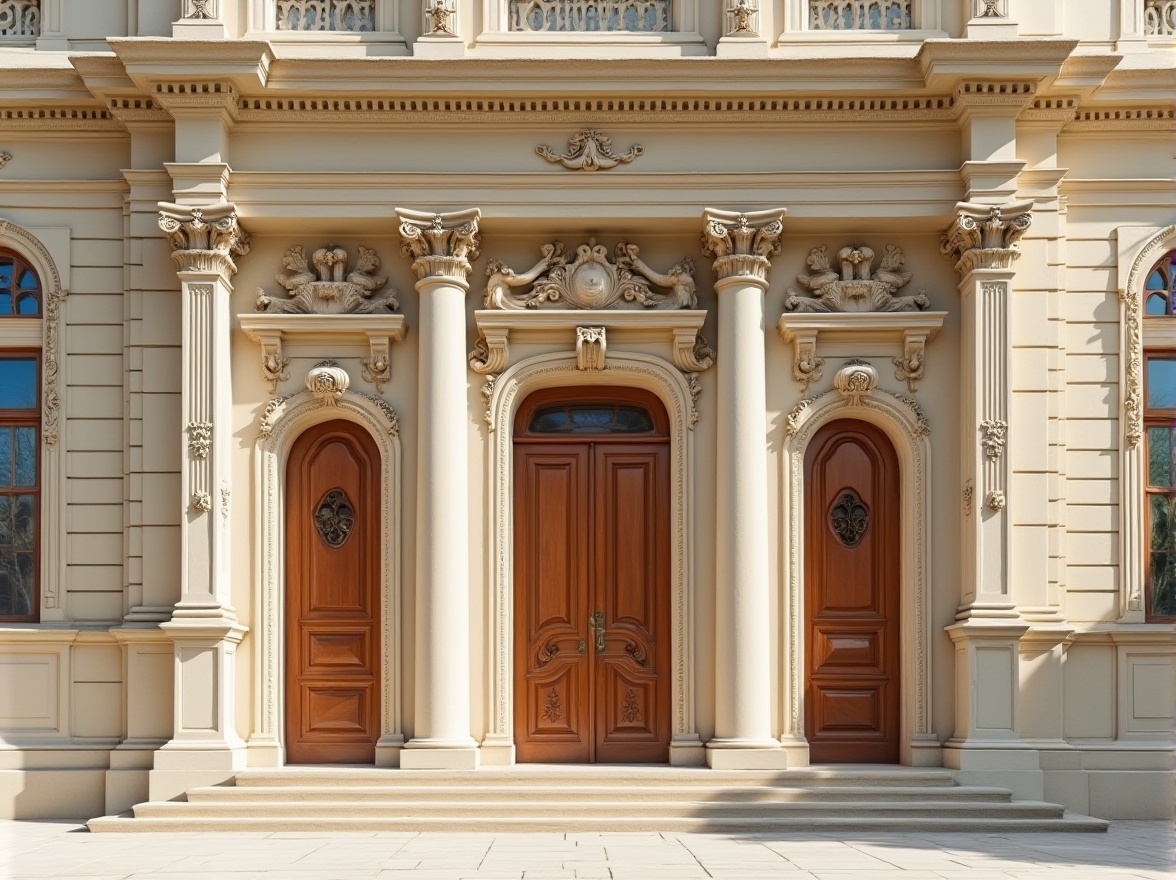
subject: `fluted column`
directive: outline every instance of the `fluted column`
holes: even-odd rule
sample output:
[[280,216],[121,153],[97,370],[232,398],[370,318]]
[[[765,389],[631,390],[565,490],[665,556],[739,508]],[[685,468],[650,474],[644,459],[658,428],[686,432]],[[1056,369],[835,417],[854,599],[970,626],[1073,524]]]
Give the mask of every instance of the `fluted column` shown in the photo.
[[465,299],[470,262],[478,256],[478,209],[439,215],[397,208],[404,253],[412,258],[420,302],[417,469],[415,733],[401,755],[401,767],[420,769],[475,768],[478,764],[477,745],[471,735],[469,571],[469,496],[466,440],[468,429]]
[[150,782],[151,800],[169,799],[190,786],[224,780],[245,765],[244,744],[235,731],[235,650],[247,629],[238,622],[232,602],[230,573],[231,391],[229,308],[235,257],[248,252],[248,239],[239,225],[234,204],[223,203],[197,207],[160,203],[159,224],[170,240],[178,270],[182,301],[182,352],[181,397],[185,424],[175,426],[182,449],[180,599],[169,621],[160,625],[175,644],[174,737],[157,752]]
[[770,623],[764,295],[768,287],[769,257],[779,254],[783,209],[745,214],[707,209],[704,213],[703,251],[714,259],[718,313],[717,409],[715,641],[715,736],[707,745],[707,764],[718,769],[783,768],[787,756],[772,735]]
[[[1031,224],[1031,202],[996,204],[959,203],[952,224],[942,238],[941,251],[955,261],[960,276],[961,328],[961,470],[962,490],[961,593],[956,623],[946,628],[956,647],[957,680],[956,731],[945,747],[945,762],[959,770],[984,767],[984,744],[1007,748],[1019,741],[1019,639],[1029,627],[1019,617],[1011,587],[1011,507],[1019,500],[1010,490],[1011,467],[1008,445],[1016,442],[1018,425],[1011,422],[1010,297],[1018,241]],[[1027,756],[1024,772],[1036,770],[1036,756]]]

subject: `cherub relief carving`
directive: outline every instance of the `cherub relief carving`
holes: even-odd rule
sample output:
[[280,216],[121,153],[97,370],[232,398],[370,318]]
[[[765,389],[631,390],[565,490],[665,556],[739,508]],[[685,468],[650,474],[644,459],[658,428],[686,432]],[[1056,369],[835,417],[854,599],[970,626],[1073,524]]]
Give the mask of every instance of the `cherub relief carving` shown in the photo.
[[311,258],[315,271],[308,266],[302,246],[296,245],[286,252],[283,262],[288,272],[277,275],[276,279],[290,294],[290,298],[271,296],[262,289],[257,290],[256,310],[260,312],[328,314],[381,313],[394,311],[399,307],[393,290],[388,290],[381,296],[375,296],[387,283],[387,277],[374,274],[381,263],[374,250],[361,246],[354,270],[345,276],[348,253],[342,248],[330,246],[316,250]]
[[896,292],[910,281],[911,273],[903,269],[905,258],[900,248],[888,244],[877,269],[873,270],[874,252],[871,248],[848,246],[838,251],[839,273],[830,264],[826,246],[812,249],[806,260],[810,272],[797,275],[798,282],[812,293],[806,296],[791,288],[784,307],[787,311],[810,312],[883,312],[924,310],[930,304],[924,292],[911,296],[895,296]]

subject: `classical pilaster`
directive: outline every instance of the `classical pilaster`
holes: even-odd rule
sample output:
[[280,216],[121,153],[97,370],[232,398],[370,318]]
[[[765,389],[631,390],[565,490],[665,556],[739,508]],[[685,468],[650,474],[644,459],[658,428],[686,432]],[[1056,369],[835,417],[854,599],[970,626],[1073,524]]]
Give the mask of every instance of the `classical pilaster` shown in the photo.
[[472,768],[479,764],[477,745],[471,734],[469,567],[469,496],[466,440],[468,433],[465,294],[472,260],[478,256],[478,209],[439,215],[397,208],[404,253],[412,259],[420,303],[417,459],[416,618],[415,734],[401,754],[401,767],[421,769]]
[[206,784],[227,778],[244,764],[244,745],[234,729],[234,653],[246,630],[238,621],[232,604],[230,575],[231,401],[229,303],[236,266],[232,257],[248,252],[248,240],[238,223],[235,205],[223,203],[196,208],[160,203],[159,225],[170,241],[180,281],[182,304],[182,344],[181,403],[184,421],[176,440],[181,446],[181,596],[170,621],[161,625],[175,644],[174,738],[157,753],[151,780],[151,800],[168,799],[200,779]]
[[768,512],[764,295],[768,287],[769,257],[779,254],[784,209],[743,214],[708,209],[704,212],[703,253],[714,258],[718,307],[718,351],[724,354],[716,365],[718,387],[716,396],[717,460],[715,642],[715,737],[706,745],[709,766],[724,769],[779,768],[786,766],[786,754],[772,735]]
[[1017,438],[1017,425],[1010,423],[1010,291],[1018,252],[1015,245],[1031,224],[1031,202],[996,205],[959,203],[953,223],[941,239],[941,252],[953,259],[961,278],[961,450],[961,597],[956,623],[946,628],[956,647],[957,681],[956,730],[946,745],[945,760],[958,769],[981,769],[984,759],[983,748],[1014,745],[1019,741],[1019,640],[1028,628],[1021,620],[1012,596],[1010,567],[1012,530],[1009,506],[1019,501],[1011,492],[1009,443]]

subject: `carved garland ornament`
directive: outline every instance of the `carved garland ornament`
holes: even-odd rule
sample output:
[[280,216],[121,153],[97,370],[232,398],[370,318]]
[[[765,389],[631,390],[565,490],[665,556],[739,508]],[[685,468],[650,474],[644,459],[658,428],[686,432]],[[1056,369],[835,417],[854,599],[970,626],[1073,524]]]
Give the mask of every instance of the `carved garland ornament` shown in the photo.
[[569,139],[569,152],[562,155],[556,153],[546,145],[538,145],[535,149],[536,153],[551,163],[559,164],[568,170],[593,171],[613,168],[620,164],[632,162],[645,151],[641,144],[635,144],[627,152],[620,154],[613,154],[611,139],[597,130],[585,129]]
[[390,289],[382,294],[376,295],[387,284],[387,277],[375,274],[381,263],[374,250],[360,246],[355,269],[345,276],[348,254],[346,250],[332,245],[316,250],[310,258],[315,270],[309,268],[302,246],[298,245],[288,249],[282,262],[288,271],[274,277],[288,291],[289,296],[272,296],[258,288],[255,308],[259,312],[303,314],[365,314],[394,312],[398,307],[395,290]]
[[847,246],[838,251],[839,272],[831,267],[827,246],[813,248],[805,261],[812,272],[799,274],[796,279],[811,294],[802,294],[790,288],[785,305],[785,311],[802,312],[894,312],[926,310],[929,304],[926,294],[921,292],[913,296],[896,296],[897,291],[910,281],[911,273],[902,269],[905,258],[900,248],[887,244],[877,270],[872,269],[875,253],[870,247]]
[[[486,308],[519,310],[539,308],[545,304],[576,309],[602,309],[622,307],[630,303],[649,308],[694,308],[697,304],[693,262],[687,256],[664,274],[655,271],[640,259],[638,246],[620,241],[614,251],[615,260],[610,260],[607,248],[592,239],[577,248],[575,261],[568,264],[561,242],[543,245],[541,262],[520,276],[500,261],[492,260],[487,267],[488,281],[484,303]],[[514,288],[522,288],[530,284],[530,291],[515,293]],[[667,288],[668,292],[654,291],[653,286]]]

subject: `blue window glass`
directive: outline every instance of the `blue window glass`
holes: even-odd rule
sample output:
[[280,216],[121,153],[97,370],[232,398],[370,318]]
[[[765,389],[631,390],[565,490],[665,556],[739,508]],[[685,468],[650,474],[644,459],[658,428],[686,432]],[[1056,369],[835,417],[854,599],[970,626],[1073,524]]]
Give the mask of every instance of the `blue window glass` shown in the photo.
[[0,410],[9,409],[32,409],[37,407],[37,361],[33,358],[0,358]]

